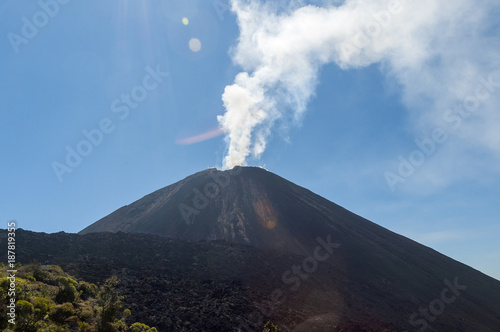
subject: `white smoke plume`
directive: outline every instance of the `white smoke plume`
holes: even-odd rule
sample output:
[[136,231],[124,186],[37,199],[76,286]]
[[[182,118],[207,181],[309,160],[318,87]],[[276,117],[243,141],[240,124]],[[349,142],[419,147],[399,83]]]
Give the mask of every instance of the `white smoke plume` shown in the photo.
[[[225,168],[246,164],[247,157],[259,158],[266,148],[266,144],[274,126],[278,123],[299,123],[317,83],[318,72],[322,65],[334,63],[344,69],[359,68],[378,63],[385,74],[399,82],[403,90],[402,98],[415,121],[415,131],[423,131],[442,122],[444,112],[462,102],[467,95],[473,93],[480,79],[486,78],[500,68],[499,40],[489,32],[492,13],[499,10],[495,1],[451,0],[346,0],[340,4],[321,7],[313,5],[290,5],[286,8],[255,0],[232,0],[232,11],[236,14],[240,32],[238,43],[233,51],[233,61],[245,70],[237,75],[233,85],[227,86],[222,97],[226,112],[217,118],[226,135],[228,152],[223,162]],[[459,134],[499,152],[500,135],[498,129],[500,122],[496,108],[498,98],[488,103],[491,107],[479,115],[474,124],[479,130],[464,130]],[[496,82],[500,81],[500,75],[496,75]]]

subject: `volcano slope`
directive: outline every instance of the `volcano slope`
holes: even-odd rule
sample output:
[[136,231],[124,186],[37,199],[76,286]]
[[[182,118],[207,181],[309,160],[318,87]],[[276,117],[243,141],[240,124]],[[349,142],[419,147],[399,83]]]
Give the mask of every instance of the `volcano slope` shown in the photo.
[[[165,330],[225,330],[260,331],[264,322],[271,319],[286,331],[500,331],[500,282],[431,249],[379,226],[311,192],[261,168],[238,167],[230,171],[205,170],[146,196],[131,204],[121,208],[81,231],[80,235],[23,233],[19,238],[23,259],[50,259],[76,274],[86,274],[98,281],[115,272],[125,283],[122,289],[137,313],[137,319]],[[225,326],[209,325],[216,321]]]

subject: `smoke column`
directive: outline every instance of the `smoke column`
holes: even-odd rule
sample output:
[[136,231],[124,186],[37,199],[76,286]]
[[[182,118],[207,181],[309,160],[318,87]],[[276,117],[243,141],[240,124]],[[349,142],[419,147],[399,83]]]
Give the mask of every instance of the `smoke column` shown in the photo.
[[[240,32],[238,43],[232,53],[233,61],[244,69],[235,77],[234,84],[226,86],[222,98],[226,111],[217,118],[225,133],[228,150],[223,162],[224,169],[246,164],[249,156],[258,159],[265,150],[269,137],[277,123],[299,124],[317,84],[318,72],[323,64],[334,63],[343,69],[360,68],[379,62],[382,71],[402,86],[402,98],[409,112],[417,112],[415,128],[426,128],[442,121],[442,110],[460,102],[467,92],[473,91],[478,79],[499,68],[499,38],[488,38],[485,34],[488,28],[488,15],[496,5],[494,1],[449,0],[393,1],[369,0],[347,0],[338,6],[292,5],[283,7],[254,0],[232,0],[232,11],[236,14]],[[499,105],[495,102],[490,111],[480,115],[478,125],[483,127],[479,136],[477,132],[469,136],[474,141],[486,141],[497,149],[500,137],[497,131],[500,121],[493,109]],[[430,100],[430,105],[421,106],[420,99]]]

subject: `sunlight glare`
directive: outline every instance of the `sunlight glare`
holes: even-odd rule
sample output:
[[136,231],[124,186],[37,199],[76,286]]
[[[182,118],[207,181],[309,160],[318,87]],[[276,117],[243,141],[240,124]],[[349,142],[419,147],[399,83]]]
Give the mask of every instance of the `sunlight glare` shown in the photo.
[[191,51],[196,52],[200,51],[201,49],[201,42],[200,40],[196,38],[191,38],[189,42],[189,47]]

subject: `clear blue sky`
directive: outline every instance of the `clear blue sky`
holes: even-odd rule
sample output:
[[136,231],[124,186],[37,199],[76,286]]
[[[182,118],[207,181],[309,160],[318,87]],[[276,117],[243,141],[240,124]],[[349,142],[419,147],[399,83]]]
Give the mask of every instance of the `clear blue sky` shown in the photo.
[[[35,1],[1,0],[0,5],[0,171],[2,175],[0,190],[0,221],[16,220],[21,228],[42,232],[76,232],[124,205],[207,167],[222,167],[228,148],[223,135],[218,135],[218,116],[226,112],[222,99],[226,86],[232,85],[238,72],[252,72],[264,66],[286,68],[279,54],[287,54],[298,59],[294,45],[286,45],[286,33],[272,39],[264,34],[284,26],[272,25],[261,36],[261,43],[284,41],[268,58],[276,59],[264,65],[253,52],[254,45],[243,47],[244,32],[260,30],[260,25],[239,21],[225,1],[60,1],[45,8]],[[465,20],[459,15],[471,2],[457,1],[456,21],[466,22],[461,29],[422,33],[410,43],[400,35],[420,30],[423,21],[432,20],[430,27],[451,29],[449,22],[423,12],[421,21],[410,22],[400,29],[396,15],[386,32],[376,34],[370,44],[357,55],[347,57],[336,34],[323,37],[303,55],[315,63],[310,95],[305,96],[306,106],[298,120],[290,120],[300,111],[280,99],[276,104],[284,109],[275,122],[267,122],[266,149],[259,157],[247,156],[247,164],[262,166],[382,226],[420,242],[500,280],[500,206],[500,141],[498,133],[500,96],[498,64],[499,38],[498,5],[486,0],[484,12],[473,13]],[[414,143],[434,137],[438,142],[428,151]],[[468,96],[477,94],[477,87],[490,80],[489,89],[483,85],[478,106]],[[473,110],[458,118],[460,102],[468,101]],[[68,148],[87,155],[68,160]],[[409,171],[403,165],[412,155],[415,168]],[[298,7],[285,9],[280,15],[292,15]],[[468,46],[484,45],[480,52],[471,52]],[[316,38],[315,30],[307,31],[308,40]],[[328,7],[326,1],[314,1],[317,6]],[[258,7],[246,10],[255,16]]]

